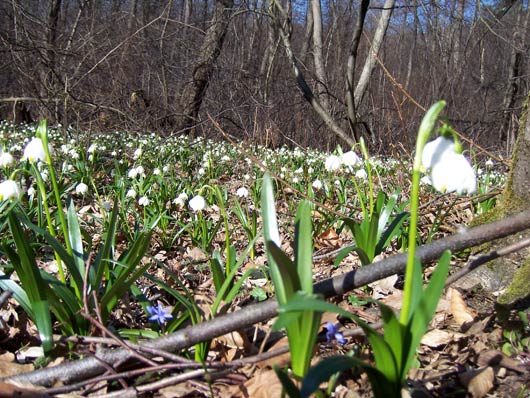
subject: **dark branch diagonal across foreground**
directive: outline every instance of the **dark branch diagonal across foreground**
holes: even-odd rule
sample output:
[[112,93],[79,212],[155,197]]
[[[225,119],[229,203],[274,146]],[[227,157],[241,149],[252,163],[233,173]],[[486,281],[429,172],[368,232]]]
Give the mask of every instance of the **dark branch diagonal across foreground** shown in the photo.
[[[274,299],[263,303],[250,305],[238,311],[224,315],[207,322],[178,331],[169,335],[143,343],[145,347],[172,352],[190,347],[197,343],[270,319],[277,314],[277,303]],[[417,248],[417,256],[423,263],[436,260],[446,250],[450,250],[454,253],[520,232],[530,227],[530,210],[496,222],[464,230],[459,233]],[[58,381],[69,383],[87,379],[101,374],[108,369],[103,364],[122,364],[133,359],[131,351],[121,348],[104,350],[94,356],[48,368],[12,376],[11,380],[39,385],[50,385]],[[327,298],[345,293],[353,289],[403,271],[406,263],[407,253],[402,253],[361,268],[315,284],[315,291]]]

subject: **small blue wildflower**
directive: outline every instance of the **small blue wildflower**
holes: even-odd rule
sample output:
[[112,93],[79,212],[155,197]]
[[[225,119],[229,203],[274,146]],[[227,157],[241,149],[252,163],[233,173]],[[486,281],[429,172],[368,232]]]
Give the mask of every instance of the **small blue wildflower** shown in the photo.
[[151,306],[147,306],[146,309],[150,316],[149,319],[150,321],[155,322],[155,321],[159,323],[159,325],[164,325],[167,319],[168,320],[173,318],[173,317],[170,312],[171,312],[171,308],[169,307],[164,308],[160,303],[155,307]]
[[341,332],[339,332],[336,326],[331,322],[327,322],[326,325],[327,332],[326,333],[326,339],[329,344],[333,339],[335,339],[341,344],[345,344],[346,340]]

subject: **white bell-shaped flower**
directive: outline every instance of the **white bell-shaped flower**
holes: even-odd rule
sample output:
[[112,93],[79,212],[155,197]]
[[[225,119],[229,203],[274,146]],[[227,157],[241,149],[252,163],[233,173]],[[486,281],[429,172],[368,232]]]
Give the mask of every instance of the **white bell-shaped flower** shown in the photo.
[[425,169],[430,170],[430,179],[432,184],[435,189],[441,192],[455,192],[459,194],[468,193],[473,193],[476,189],[476,178],[475,173],[470,163],[462,154],[456,152],[456,146],[453,140],[443,137],[438,138],[426,144],[422,156],[422,162]]
[[204,198],[200,195],[196,195],[189,201],[189,205],[192,210],[192,211],[197,212],[203,210],[206,206],[206,202]]
[[0,201],[15,199],[15,200],[19,200],[21,196],[21,190],[17,182],[10,180],[4,180],[0,185]]

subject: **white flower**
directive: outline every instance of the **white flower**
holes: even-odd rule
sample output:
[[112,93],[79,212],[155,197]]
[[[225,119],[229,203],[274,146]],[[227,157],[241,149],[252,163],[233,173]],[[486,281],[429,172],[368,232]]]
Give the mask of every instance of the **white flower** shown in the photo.
[[9,200],[14,199],[19,200],[21,196],[21,191],[19,186],[18,183],[12,180],[6,180],[1,183],[0,184],[0,201]]
[[79,194],[84,195],[88,190],[88,185],[82,182],[78,184],[75,189],[76,193]]
[[191,209],[195,212],[201,211],[202,210],[206,207],[206,203],[205,199],[201,196],[200,195],[196,195],[189,201],[189,205]]
[[102,203],[101,208],[106,211],[107,211],[111,210],[112,206],[112,202],[108,200],[106,200]]
[[435,163],[438,163],[441,159],[442,155],[455,152],[455,145],[453,140],[440,136],[432,141],[426,144],[423,150],[422,157],[422,164],[425,169],[429,169],[433,167]]
[[352,151],[348,151],[348,152],[342,154],[340,159],[342,164],[342,165],[352,167],[362,162],[356,153]]
[[295,184],[299,182],[299,181],[298,177],[294,177],[292,180],[293,183]]
[[420,183],[426,185],[432,185],[432,182],[429,176],[426,175],[424,176],[420,179]]
[[155,168],[153,171],[153,175],[159,175],[161,174],[161,170],[159,168]]
[[139,148],[138,148],[134,151],[133,158],[134,159],[136,160],[137,159],[142,155],[142,151],[141,147]]
[[30,198],[30,199],[34,199],[33,198],[36,193],[36,191],[34,187],[30,187],[29,189],[28,187],[27,194]]
[[146,207],[145,206],[149,205],[150,201],[146,196],[143,196],[139,198],[138,203],[141,207],[142,206]]
[[97,149],[97,144],[91,144],[87,151],[89,153],[94,153]]
[[241,187],[237,189],[236,194],[239,197],[247,197],[249,193],[247,188],[243,187]]
[[423,165],[426,169],[430,169],[430,177],[434,188],[441,192],[473,193],[476,189],[476,178],[475,173],[469,162],[463,155],[456,152],[454,141],[440,136],[435,140],[430,142],[425,145],[422,161]]
[[363,180],[367,178],[367,173],[365,169],[360,169],[355,173],[355,177],[359,179],[363,179]]
[[143,177],[145,177],[145,170],[143,166],[140,165],[136,167],[136,170],[137,174]]
[[489,159],[485,162],[485,166],[487,167],[491,167],[495,164],[494,163],[492,159]]
[[14,159],[12,155],[8,152],[6,152],[0,151],[0,167],[5,167],[9,166],[14,163]]
[[[31,162],[46,161],[46,156],[44,147],[43,143],[41,139],[35,136],[25,147],[23,155],[22,160],[28,160]],[[51,155],[52,150],[49,144],[48,148],[50,153]]]
[[135,198],[137,196],[137,192],[133,189],[129,189],[126,195],[126,197],[131,198]]
[[132,179],[136,178],[138,174],[137,170],[135,169],[137,168],[133,168],[128,171],[128,177]]
[[313,181],[312,185],[313,189],[318,190],[322,189],[323,185],[321,181],[318,179],[317,179]]
[[296,174],[300,174],[303,173],[303,168],[301,167],[297,169],[293,172]]
[[339,169],[341,165],[341,160],[338,156],[334,155],[330,155],[325,161],[325,168],[326,170],[331,172],[335,171]]

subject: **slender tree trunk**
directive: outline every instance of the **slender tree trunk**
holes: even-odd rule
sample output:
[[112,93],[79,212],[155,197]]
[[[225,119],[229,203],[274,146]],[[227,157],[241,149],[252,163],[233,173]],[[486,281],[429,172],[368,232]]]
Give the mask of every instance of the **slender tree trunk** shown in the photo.
[[353,35],[347,64],[346,79],[347,86],[346,95],[347,110],[348,120],[356,141],[358,141],[361,135],[357,125],[358,124],[357,117],[356,107],[354,99],[354,77],[355,67],[361,35],[363,30],[364,24],[370,1],[368,0],[362,0],[358,12],[355,30]]
[[311,7],[313,19],[313,32],[312,36],[313,50],[313,59],[315,70],[315,75],[317,80],[316,87],[316,96],[318,97],[323,108],[329,113],[330,109],[327,85],[327,80],[324,63],[323,48],[323,31],[321,4],[320,0],[311,0]]
[[211,23],[206,32],[205,38],[199,51],[198,56],[192,67],[192,78],[184,84],[177,108],[180,113],[176,121],[176,131],[191,131],[193,135],[193,129],[198,121],[198,116],[210,79],[223,45],[224,39],[228,29],[233,10],[234,0],[217,0],[215,6]]
[[355,107],[357,110],[367,90],[370,77],[375,67],[376,62],[376,58],[378,55],[392,15],[395,2],[395,0],[386,0],[384,4],[384,9],[379,20],[378,26],[373,39],[372,44],[357,85],[354,92],[354,101]]

